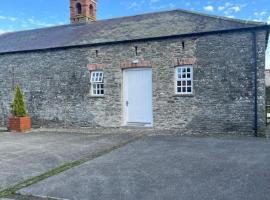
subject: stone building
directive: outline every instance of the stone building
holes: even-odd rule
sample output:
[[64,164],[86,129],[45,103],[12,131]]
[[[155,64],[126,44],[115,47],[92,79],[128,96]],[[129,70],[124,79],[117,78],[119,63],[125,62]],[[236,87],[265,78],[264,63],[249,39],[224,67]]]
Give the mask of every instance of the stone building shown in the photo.
[[267,24],[207,15],[183,10],[176,10],[103,20],[96,20],[96,0],[70,0],[71,24],[46,28],[4,34],[0,36],[0,116],[2,125],[5,125],[16,84],[20,84],[24,92],[29,113],[32,118],[34,127],[120,127],[124,126],[149,127],[159,130],[166,130],[189,134],[216,134],[220,133],[254,135],[259,134],[264,134],[265,122],[265,81],[264,77],[265,55],[269,28]]
[[268,87],[269,89],[270,85],[270,69],[266,69],[265,72],[265,83],[266,87]]

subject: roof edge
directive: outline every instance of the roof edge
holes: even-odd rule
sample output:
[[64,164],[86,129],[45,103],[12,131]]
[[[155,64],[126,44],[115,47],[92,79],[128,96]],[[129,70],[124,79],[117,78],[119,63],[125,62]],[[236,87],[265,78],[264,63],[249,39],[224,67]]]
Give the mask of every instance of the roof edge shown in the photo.
[[235,22],[243,24],[258,25],[267,25],[267,23],[266,22],[262,22],[249,20],[240,19],[236,18],[232,18],[223,16],[208,14],[200,12],[195,11],[191,11],[183,9],[176,9],[176,11],[179,11],[187,13],[194,14],[198,15],[212,18],[221,19],[223,20]]
[[258,30],[265,30],[269,32],[270,28],[270,25],[264,25],[258,26],[239,28],[227,29],[211,31],[201,32],[190,33],[184,34],[173,35],[154,37],[144,38],[140,38],[129,40],[110,41],[98,43],[92,43],[84,44],[72,45],[56,47],[44,48],[36,49],[24,50],[14,51],[0,52],[0,55],[10,54],[21,53],[33,52],[42,51],[53,50],[66,49],[82,47],[87,47],[98,46],[109,45],[125,43],[136,42],[149,41],[165,39],[171,39],[185,37],[196,37],[208,35],[221,34],[237,32],[253,31]]
[[155,12],[140,13],[138,14],[126,16],[121,16],[113,18],[109,18],[105,19],[97,20],[97,22],[102,21],[110,20],[114,20],[126,18],[131,18],[133,17],[147,15],[156,14],[170,12],[183,12],[189,14],[199,15],[201,16],[213,18],[218,19],[227,20],[225,21],[230,21],[243,24],[258,25],[267,25],[267,23],[265,22],[261,22],[249,20],[240,19],[227,17],[216,15],[209,14],[196,11],[187,10],[178,8],[176,9],[166,10]]

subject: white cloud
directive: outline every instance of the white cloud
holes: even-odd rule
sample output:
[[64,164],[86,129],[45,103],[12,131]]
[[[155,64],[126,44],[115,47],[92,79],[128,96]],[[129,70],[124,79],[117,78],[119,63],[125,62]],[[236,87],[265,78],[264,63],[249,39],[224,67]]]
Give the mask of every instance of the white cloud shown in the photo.
[[[172,9],[176,8],[176,5],[174,3],[164,4],[160,3],[156,4],[152,3],[149,2],[149,8],[152,10],[156,10],[154,11],[159,10]],[[162,2],[159,0],[158,0],[158,2]],[[142,1],[143,3],[143,0]]]
[[261,11],[263,12],[254,12],[254,15],[257,16],[263,16],[267,14],[267,12],[265,11]]
[[30,18],[26,20],[28,21],[27,22],[33,25],[38,26],[44,27],[53,26],[54,24],[41,21],[33,19],[34,18]]
[[229,9],[233,10],[235,12],[239,12],[241,10],[240,6],[234,6]]
[[18,19],[14,17],[4,16],[0,15],[0,20],[8,20],[13,22],[17,20]]
[[11,30],[1,29],[0,30],[0,35],[8,32],[13,32]]
[[170,9],[172,9],[176,7],[176,5],[172,3],[170,3],[169,6]]
[[235,13],[240,12],[243,8],[247,6],[247,4],[234,4],[230,2],[225,3],[224,5],[220,5],[218,8],[218,11],[223,11],[223,13],[227,16],[231,16]]
[[252,21],[259,22],[262,20],[260,19],[252,19]]
[[0,35],[6,32],[5,30],[1,29],[0,30]]
[[226,4],[225,2],[225,7],[228,7],[234,5],[232,3],[228,2]]
[[133,2],[129,3],[130,4],[126,7],[129,9],[130,9],[134,8],[138,6],[137,2]]
[[205,11],[209,11],[210,12],[214,11],[214,7],[210,5],[206,6],[204,8]]
[[219,6],[218,9],[219,11],[223,11],[225,8],[225,6]]
[[127,7],[127,9],[135,9],[139,7],[139,3],[135,1],[134,2],[130,2]]

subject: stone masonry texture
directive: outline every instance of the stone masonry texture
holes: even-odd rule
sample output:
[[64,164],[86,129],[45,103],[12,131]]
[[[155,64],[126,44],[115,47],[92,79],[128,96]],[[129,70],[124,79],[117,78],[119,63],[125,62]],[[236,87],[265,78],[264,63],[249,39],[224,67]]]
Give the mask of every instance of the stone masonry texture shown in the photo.
[[[6,125],[9,112],[9,107],[13,97],[15,84],[20,84],[25,96],[28,110],[34,127],[119,127],[123,125],[122,86],[122,74],[121,63],[131,63],[134,59],[150,62],[153,74],[153,115],[154,121],[153,125],[155,129],[168,130],[189,134],[220,134],[218,133],[254,135],[254,74],[252,48],[252,32],[235,32],[197,37],[190,37],[175,39],[169,39],[141,42],[136,42],[90,47],[48,50],[31,52],[4,54],[0,55],[0,125]],[[264,134],[265,122],[265,103],[264,74],[266,39],[266,31],[257,31],[258,95],[258,125],[260,134]],[[194,94],[190,96],[175,95],[174,82],[174,64],[176,59],[194,59]],[[102,67],[104,72],[105,92],[104,97],[92,97],[90,91],[90,73],[89,69],[90,65]],[[137,56],[134,49],[137,45]]]

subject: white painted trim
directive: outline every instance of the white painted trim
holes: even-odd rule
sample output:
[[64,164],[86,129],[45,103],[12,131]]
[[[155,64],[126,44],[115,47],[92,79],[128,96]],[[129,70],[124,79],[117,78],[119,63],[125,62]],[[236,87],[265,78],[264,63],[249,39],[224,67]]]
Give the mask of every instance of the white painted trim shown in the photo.
[[[105,93],[104,82],[104,72],[101,70],[95,70],[97,71],[92,71],[90,75],[90,82],[91,86],[90,84],[91,96],[94,97],[103,97]],[[103,94],[94,94],[94,84],[101,85],[102,83],[103,87]],[[97,88],[96,91],[98,91]],[[95,74],[95,78],[94,76]]]
[[[184,66],[179,66],[175,67],[174,74],[174,82],[175,94],[178,95],[193,95],[194,93],[193,74],[193,66],[191,65],[182,65]],[[178,81],[191,81],[191,92],[187,92],[187,89],[186,92],[178,92],[177,80]],[[178,78],[178,69],[180,68],[187,68],[185,69],[190,68],[190,78]]]

